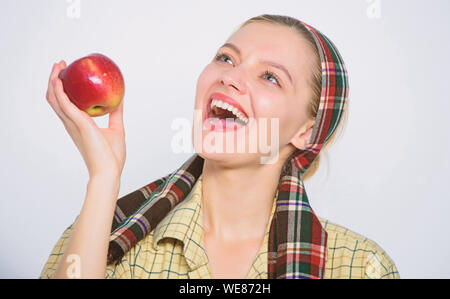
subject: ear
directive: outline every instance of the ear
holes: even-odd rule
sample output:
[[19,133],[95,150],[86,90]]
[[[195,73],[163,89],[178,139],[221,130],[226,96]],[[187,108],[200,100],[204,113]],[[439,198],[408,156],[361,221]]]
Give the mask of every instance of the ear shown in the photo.
[[308,122],[305,125],[300,128],[298,132],[294,135],[290,141],[290,143],[294,146],[299,149],[305,149],[309,144],[312,134],[315,121],[313,120]]

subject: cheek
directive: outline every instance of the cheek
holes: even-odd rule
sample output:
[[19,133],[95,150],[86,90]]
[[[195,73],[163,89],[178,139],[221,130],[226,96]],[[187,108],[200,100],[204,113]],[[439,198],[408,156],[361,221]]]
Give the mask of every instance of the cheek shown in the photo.
[[211,87],[214,83],[217,77],[216,73],[211,66],[212,65],[207,65],[205,68],[198,77],[196,89],[196,95],[195,108],[197,109],[201,109],[202,107],[203,102],[211,91]]
[[267,92],[267,90],[262,90],[262,92],[256,88],[254,88],[254,92],[252,93],[253,103],[253,107],[254,113],[256,118],[261,118],[280,117],[283,113],[283,108],[285,100],[278,95],[274,93]]
[[255,117],[259,119],[264,118],[268,119],[273,118],[279,118],[280,129],[282,125],[284,126],[289,124],[293,117],[294,112],[292,110],[291,106],[288,102],[286,98],[274,95],[267,95],[254,97],[258,99],[254,104]]
[[297,125],[299,122],[300,113],[295,106],[288,102],[283,98],[272,96],[274,97],[269,98],[267,96],[263,97],[260,97],[254,108],[256,117],[258,120],[262,119],[266,119],[268,126],[271,122],[271,118],[278,118],[278,127],[275,132],[271,127],[267,133],[268,137],[273,133],[277,134],[279,141],[280,145],[288,143],[297,129]]
[[280,115],[283,109],[282,108],[283,104],[279,104],[283,102],[280,99],[273,96],[264,96],[262,97],[257,97],[257,100],[258,99],[256,104],[257,108],[261,115]]

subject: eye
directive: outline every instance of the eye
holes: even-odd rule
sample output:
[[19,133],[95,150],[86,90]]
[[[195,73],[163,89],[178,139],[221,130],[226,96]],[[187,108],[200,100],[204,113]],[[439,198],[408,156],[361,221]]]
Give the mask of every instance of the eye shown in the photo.
[[230,60],[231,62],[231,60],[226,54],[220,53],[216,55],[215,60],[218,61],[223,61],[222,58],[225,58]]
[[281,87],[280,83],[279,85],[279,80],[277,76],[272,72],[268,70],[266,70],[263,74],[263,76],[268,76],[273,78],[274,79],[275,79],[274,85],[275,84]]

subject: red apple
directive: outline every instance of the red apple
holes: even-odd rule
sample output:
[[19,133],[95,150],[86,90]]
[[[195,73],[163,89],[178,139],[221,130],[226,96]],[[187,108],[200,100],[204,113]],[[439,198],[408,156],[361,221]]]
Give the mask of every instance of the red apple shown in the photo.
[[75,61],[60,72],[59,77],[62,81],[65,92],[69,98],[79,109],[84,111],[92,117],[101,116],[109,113],[116,109],[120,104],[124,95],[124,80],[120,70],[116,64],[110,59],[103,54],[94,53]]

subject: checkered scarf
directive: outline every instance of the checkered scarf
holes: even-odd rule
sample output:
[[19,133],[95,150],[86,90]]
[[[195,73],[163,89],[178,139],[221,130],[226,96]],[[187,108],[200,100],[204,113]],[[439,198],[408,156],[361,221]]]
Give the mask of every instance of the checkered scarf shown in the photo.
[[[292,159],[287,162],[288,172],[280,178],[276,208],[270,227],[268,251],[268,268],[269,278],[323,278],[325,269],[327,234],[311,207],[301,177],[318,155],[322,146],[334,132],[342,116],[348,96],[347,72],[342,59],[333,43],[319,31],[302,22],[313,36],[320,54],[322,69],[322,86],[320,103],[309,147],[304,150],[297,150]],[[118,199],[114,217],[108,255],[108,265],[120,261],[124,254],[156,227],[159,222],[178,204],[188,195],[202,172],[204,161],[198,154],[194,154],[177,170],[161,178],[156,180],[134,192]]]

